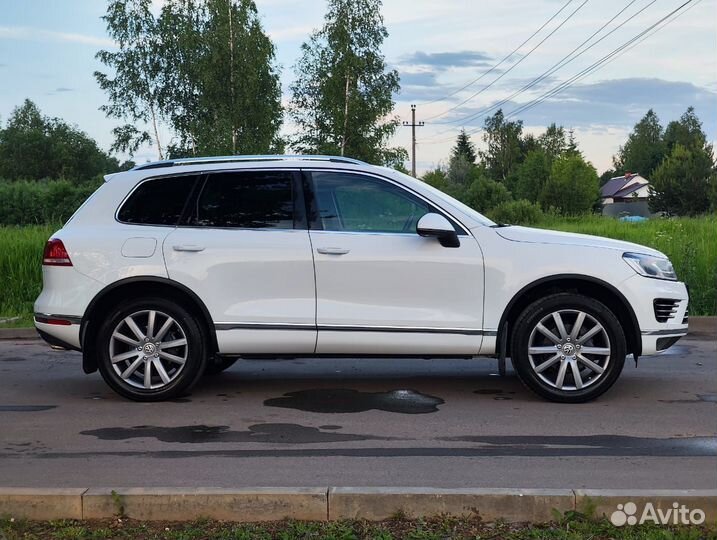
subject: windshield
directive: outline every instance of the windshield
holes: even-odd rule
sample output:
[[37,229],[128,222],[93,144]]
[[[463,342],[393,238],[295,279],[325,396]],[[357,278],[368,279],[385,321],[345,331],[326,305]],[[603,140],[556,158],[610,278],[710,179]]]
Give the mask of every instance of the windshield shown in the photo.
[[[442,199],[462,212],[470,216],[483,225],[491,227],[497,224],[472,208],[447,194],[422,181],[418,180],[423,186],[424,188],[428,190],[439,198]],[[385,169],[389,170],[393,173],[413,182],[418,181],[416,179],[399,171],[385,167]]]

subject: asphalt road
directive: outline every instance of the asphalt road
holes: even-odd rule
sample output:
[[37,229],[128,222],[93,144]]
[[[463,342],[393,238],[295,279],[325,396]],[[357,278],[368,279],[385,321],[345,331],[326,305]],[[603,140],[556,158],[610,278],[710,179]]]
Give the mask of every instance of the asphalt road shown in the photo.
[[524,388],[510,370],[507,378],[497,376],[495,360],[389,359],[244,360],[220,376],[205,378],[190,396],[168,403],[140,404],[121,399],[106,387],[99,374],[83,375],[78,353],[52,351],[40,341],[0,341],[0,487],[102,487],[379,486],[563,488],[717,488],[717,343],[714,337],[687,337],[665,355],[641,358],[638,369],[630,359],[617,385],[599,400],[583,405],[560,405],[541,400]]

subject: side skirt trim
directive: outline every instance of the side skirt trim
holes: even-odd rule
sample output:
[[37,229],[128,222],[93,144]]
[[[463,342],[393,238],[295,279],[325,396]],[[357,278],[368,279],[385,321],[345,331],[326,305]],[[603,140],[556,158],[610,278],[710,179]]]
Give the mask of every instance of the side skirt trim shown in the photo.
[[403,333],[425,333],[448,334],[472,335],[497,336],[497,331],[478,330],[462,328],[429,328],[413,327],[359,326],[325,325],[316,326],[308,324],[273,324],[251,323],[215,323],[215,328],[217,331],[242,329],[243,330],[287,330],[294,331],[298,330],[317,331],[356,332],[380,332]]

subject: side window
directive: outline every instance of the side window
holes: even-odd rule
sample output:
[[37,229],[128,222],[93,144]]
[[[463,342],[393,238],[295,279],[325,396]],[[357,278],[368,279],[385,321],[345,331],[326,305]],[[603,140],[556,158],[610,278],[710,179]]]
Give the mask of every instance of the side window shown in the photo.
[[401,188],[382,180],[360,175],[336,172],[313,172],[312,177],[319,214],[317,228],[330,231],[401,233],[415,233],[416,224],[421,217],[433,210],[428,204]]
[[204,188],[198,198],[195,212],[191,224],[197,226],[224,228],[267,228],[294,229],[294,208],[292,188],[292,173],[279,171],[268,172],[264,171],[238,171],[208,175]]
[[120,209],[117,215],[118,220],[125,223],[152,225],[177,225],[183,212],[187,200],[197,179],[197,175],[176,176],[145,181],[134,191]]

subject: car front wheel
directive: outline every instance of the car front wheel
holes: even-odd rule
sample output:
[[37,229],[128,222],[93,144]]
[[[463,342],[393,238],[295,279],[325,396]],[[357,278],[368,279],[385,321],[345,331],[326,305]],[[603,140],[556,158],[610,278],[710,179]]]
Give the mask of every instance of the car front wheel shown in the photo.
[[203,372],[206,362],[205,342],[200,326],[191,314],[181,306],[161,298],[152,298],[125,302],[118,307],[101,326],[97,339],[98,366],[102,376],[110,387],[124,397],[138,401],[159,401],[174,398],[184,394],[195,384]]
[[532,390],[543,397],[553,401],[575,403],[592,400],[608,390],[615,382],[623,369],[626,352],[626,343],[624,333],[615,315],[601,302],[579,294],[559,293],[539,300],[528,306],[516,321],[511,349],[513,365],[520,379]]

